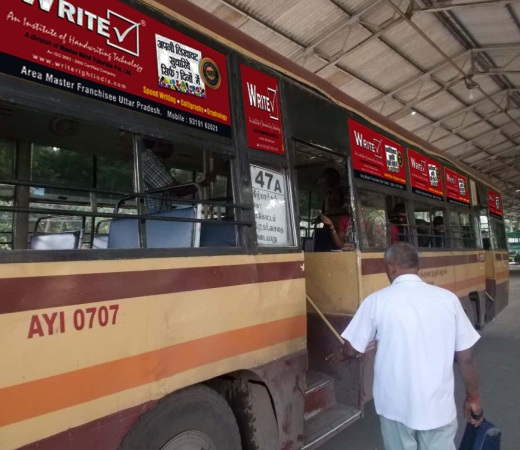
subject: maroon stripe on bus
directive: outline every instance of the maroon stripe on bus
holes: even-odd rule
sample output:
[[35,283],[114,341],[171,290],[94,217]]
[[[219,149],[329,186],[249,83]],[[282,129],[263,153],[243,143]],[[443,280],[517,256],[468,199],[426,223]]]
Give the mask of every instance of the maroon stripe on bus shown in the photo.
[[[454,266],[477,263],[478,261],[478,255],[474,254],[468,255],[456,255],[450,256],[444,255],[440,256],[422,257],[420,259],[421,268],[426,269],[450,266]],[[362,259],[362,275],[368,275],[385,273],[385,265],[383,257],[379,258],[367,259]]]
[[166,294],[267,282],[297,279],[303,277],[302,264],[298,262],[272,263],[222,266],[143,271],[100,273],[74,275],[0,279],[0,290],[2,297],[0,304],[0,314],[34,310],[147,296]]
[[114,450],[118,449],[125,436],[143,413],[155,406],[157,402],[152,401],[93,421],[42,440],[19,448],[18,450],[67,450],[71,449],[78,450]]

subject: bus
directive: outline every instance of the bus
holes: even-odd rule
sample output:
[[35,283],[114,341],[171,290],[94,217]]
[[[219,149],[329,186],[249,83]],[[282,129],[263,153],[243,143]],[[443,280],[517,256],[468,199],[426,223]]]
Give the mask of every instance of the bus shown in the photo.
[[520,263],[520,232],[516,231],[517,232],[507,232],[507,241],[509,253],[509,262],[517,264]]
[[11,0],[0,3],[0,284],[2,295],[0,306],[0,450],[163,450],[314,449],[362,417],[371,393],[375,344],[371,344],[366,357],[332,369],[324,358],[339,345],[334,333],[344,330],[365,296],[387,285],[383,257],[387,245],[406,240],[419,248],[424,281],[455,291],[475,328],[485,327],[508,305],[508,261],[501,193],[488,179],[437,151],[426,142],[364,106],[326,82],[187,1],[147,0]]

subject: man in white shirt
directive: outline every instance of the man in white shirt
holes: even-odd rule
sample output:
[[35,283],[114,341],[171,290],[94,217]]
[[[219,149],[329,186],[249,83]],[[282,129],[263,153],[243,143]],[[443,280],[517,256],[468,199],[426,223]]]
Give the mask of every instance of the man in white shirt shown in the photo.
[[345,345],[328,358],[334,364],[343,359],[359,357],[373,340],[378,341],[375,362],[374,397],[377,412],[381,417],[381,427],[386,450],[455,450],[454,440],[457,429],[456,407],[454,397],[454,381],[453,362],[455,357],[468,392],[463,411],[470,422],[477,426],[481,422],[482,410],[480,404],[477,372],[473,357],[473,347],[480,337],[473,327],[464,311],[458,298],[450,291],[427,284],[419,278],[419,257],[415,248],[408,243],[397,243],[388,248],[385,254],[386,271],[392,285],[367,297],[342,335],[345,340]]

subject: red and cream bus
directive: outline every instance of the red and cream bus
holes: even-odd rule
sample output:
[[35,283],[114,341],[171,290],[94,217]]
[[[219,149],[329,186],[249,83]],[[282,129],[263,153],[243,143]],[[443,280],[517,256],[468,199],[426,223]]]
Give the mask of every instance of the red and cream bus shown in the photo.
[[[0,338],[0,450],[168,450],[313,449],[363,416],[363,406],[371,397],[371,358],[332,370],[323,357],[338,345],[328,325],[342,331],[366,295],[386,285],[383,250],[398,239],[412,242],[420,249],[423,279],[456,292],[476,328],[485,326],[508,304],[507,250],[500,193],[486,179],[440,154],[427,143],[370,110],[324,81],[184,0],[106,0],[4,0],[0,5]],[[340,229],[341,243],[322,224],[324,213]]]

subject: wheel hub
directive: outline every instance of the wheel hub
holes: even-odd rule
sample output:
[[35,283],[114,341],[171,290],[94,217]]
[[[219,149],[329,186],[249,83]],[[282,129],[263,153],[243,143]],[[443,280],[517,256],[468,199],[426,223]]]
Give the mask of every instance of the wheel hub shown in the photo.
[[209,436],[202,432],[195,430],[190,430],[179,434],[166,443],[160,450],[218,450]]

